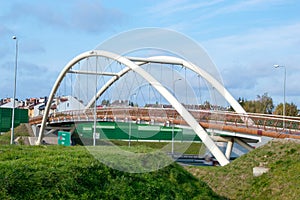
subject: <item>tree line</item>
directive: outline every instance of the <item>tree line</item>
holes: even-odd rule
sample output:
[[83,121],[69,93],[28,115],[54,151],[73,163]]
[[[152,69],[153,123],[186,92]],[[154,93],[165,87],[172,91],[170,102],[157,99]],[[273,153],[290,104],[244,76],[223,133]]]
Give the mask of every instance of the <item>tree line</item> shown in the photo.
[[[273,101],[273,99],[267,94],[269,93],[265,93],[262,95],[257,95],[256,99],[254,100],[246,100],[243,98],[239,97],[237,101],[239,102],[241,106],[245,109],[246,112],[253,113],[272,114],[279,115],[283,115],[283,103],[278,104],[275,108]],[[216,105],[212,105],[209,101],[205,101],[203,104],[199,105],[183,105],[188,108],[191,107],[194,109],[210,110],[210,109],[234,111],[232,107],[228,108],[222,107]],[[297,107],[298,106],[293,103],[285,103],[285,115],[288,116],[299,116],[299,111]],[[111,104],[109,100],[108,100],[103,99],[101,103],[102,106],[110,106]],[[157,101],[157,105],[153,104],[146,104],[145,107],[157,107],[158,103]],[[134,102],[129,101],[129,106],[137,106],[139,105],[132,103]]]
[[[273,100],[269,95],[268,97],[268,93],[264,93],[263,95],[257,95],[257,98],[254,100],[246,100],[243,98],[238,98],[238,101],[243,108],[244,108],[246,112],[255,113],[272,114],[279,115],[283,115],[283,103],[278,104],[275,108],[273,101]],[[285,103],[285,115],[288,116],[298,116],[299,111],[297,107],[298,106],[293,103]]]

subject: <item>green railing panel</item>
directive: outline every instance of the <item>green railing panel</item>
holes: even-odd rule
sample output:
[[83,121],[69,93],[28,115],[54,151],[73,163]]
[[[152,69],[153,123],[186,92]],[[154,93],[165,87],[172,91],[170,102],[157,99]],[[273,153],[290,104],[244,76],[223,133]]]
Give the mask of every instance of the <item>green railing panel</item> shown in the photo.
[[[165,140],[172,140],[172,132],[174,135],[174,140],[179,141],[200,141],[200,138],[191,130],[174,127],[169,127],[154,125],[129,123],[121,122],[96,122],[96,132],[100,138],[104,139],[127,140],[129,139],[129,134],[131,140],[158,140],[156,141]],[[76,131],[80,137],[85,138],[93,138],[94,128],[94,124],[91,122],[87,123],[80,123],[76,124]]]

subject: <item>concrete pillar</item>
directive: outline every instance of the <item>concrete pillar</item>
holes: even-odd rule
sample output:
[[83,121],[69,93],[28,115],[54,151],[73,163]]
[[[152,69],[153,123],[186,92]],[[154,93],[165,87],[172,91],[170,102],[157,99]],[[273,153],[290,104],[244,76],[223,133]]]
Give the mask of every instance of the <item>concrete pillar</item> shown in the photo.
[[36,125],[31,125],[31,127],[35,137],[38,137],[39,131],[39,127]]
[[250,151],[253,150],[253,147],[249,145],[249,144],[245,142],[240,139],[236,138],[234,138],[234,142],[238,143],[239,145]]
[[235,139],[230,139],[227,143],[227,145],[225,155],[228,160],[230,160],[231,153],[233,148],[234,140]]

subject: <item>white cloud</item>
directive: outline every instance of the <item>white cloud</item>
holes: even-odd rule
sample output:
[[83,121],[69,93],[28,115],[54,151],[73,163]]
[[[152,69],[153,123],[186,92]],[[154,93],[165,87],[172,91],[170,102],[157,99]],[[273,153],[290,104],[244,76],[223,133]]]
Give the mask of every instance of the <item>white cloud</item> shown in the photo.
[[46,2],[32,3],[30,2],[25,4],[23,3],[14,3],[8,12],[0,15],[0,19],[7,21],[19,22],[21,21],[24,23],[29,22],[35,24],[35,26],[48,27],[55,28],[56,30],[60,29],[65,31],[72,29],[89,32],[102,31],[108,31],[113,25],[120,24],[122,20],[126,16],[119,10],[105,7],[101,2],[89,1],[83,1],[80,0],[70,3],[61,4],[59,8],[56,3]]
[[87,31],[92,32],[104,31],[110,28],[114,25],[119,24],[126,18],[124,13],[117,9],[108,8],[104,7],[101,3],[92,1],[93,2],[82,1],[78,1],[75,5],[72,10],[73,10],[71,16],[72,19],[70,23],[71,27],[76,28],[82,29]]
[[[279,101],[282,94],[282,72],[274,69],[273,64],[285,65],[287,68],[287,80],[290,84],[287,87],[287,95],[294,95],[299,92],[297,85],[298,80],[300,76],[299,66],[300,60],[299,52],[300,38],[300,23],[295,24],[261,29],[254,29],[246,34],[242,35],[234,35],[206,41],[204,45],[220,70],[226,86],[237,97],[239,96],[249,98],[254,97],[258,94],[262,94],[265,92],[269,92],[269,94]],[[300,104],[300,99],[295,103]]]
[[185,11],[185,12],[196,9],[199,9],[212,6],[219,3],[224,1],[225,0],[221,0],[203,1],[199,2],[184,0],[170,0],[168,1],[160,2],[157,4],[149,8],[148,9],[148,13],[157,15],[160,17],[165,17],[169,15],[176,14],[176,13]]
[[264,58],[265,59],[272,58],[273,60],[277,56],[283,56],[279,59],[285,59],[287,53],[283,53],[289,51],[289,57],[299,53],[300,36],[300,22],[296,24],[277,27],[272,27],[261,29],[253,29],[246,34],[242,35],[235,35],[209,40],[203,43],[208,49],[212,51],[217,51],[220,56],[226,60],[237,60],[236,56],[243,59],[237,59],[242,61],[244,59],[248,60],[250,59],[252,60]]
[[[201,1],[197,2],[188,0],[170,0],[168,1],[160,2],[151,7],[147,8],[146,12],[155,19],[165,20],[165,21],[177,24],[182,18],[189,24],[197,24],[201,21],[206,20],[228,14],[231,14],[239,12],[264,10],[269,9],[274,6],[279,6],[293,2],[293,0],[255,0],[233,1],[216,0],[206,1]],[[186,15],[193,15],[188,22]]]

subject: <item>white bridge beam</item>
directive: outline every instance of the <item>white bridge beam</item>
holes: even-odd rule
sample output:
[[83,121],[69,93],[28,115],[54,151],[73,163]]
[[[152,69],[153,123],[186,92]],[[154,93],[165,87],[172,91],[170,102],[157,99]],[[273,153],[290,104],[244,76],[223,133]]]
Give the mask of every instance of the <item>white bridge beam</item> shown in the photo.
[[117,76],[117,75],[116,73],[104,72],[93,72],[89,71],[75,70],[70,70],[66,73],[81,74],[93,75],[97,75],[112,76]]

